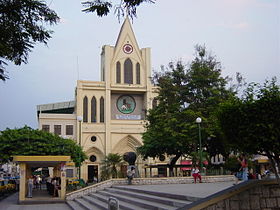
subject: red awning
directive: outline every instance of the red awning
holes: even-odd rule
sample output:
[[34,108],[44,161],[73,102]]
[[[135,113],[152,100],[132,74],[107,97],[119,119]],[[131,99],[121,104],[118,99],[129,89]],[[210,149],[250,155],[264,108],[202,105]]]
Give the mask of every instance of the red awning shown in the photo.
[[192,162],[191,160],[183,160],[185,161],[181,161],[181,165],[188,165],[186,167],[182,167],[181,169],[182,171],[191,170]]

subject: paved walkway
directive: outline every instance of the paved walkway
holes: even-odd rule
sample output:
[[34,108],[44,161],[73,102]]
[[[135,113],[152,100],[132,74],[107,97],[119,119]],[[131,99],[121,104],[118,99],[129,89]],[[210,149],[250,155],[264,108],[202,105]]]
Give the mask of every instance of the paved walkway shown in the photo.
[[[182,195],[186,195],[196,197],[200,197],[202,198],[220,191],[232,186],[233,186],[233,182],[218,182],[214,183],[208,183],[186,184],[177,184],[155,185],[129,185],[131,186],[126,185],[125,187],[130,188],[142,189],[152,191],[169,193]],[[71,210],[66,204],[51,204],[29,205],[17,205],[18,199],[18,193],[16,193],[1,201],[0,202],[0,210],[57,210]]]
[[0,202],[0,210],[70,210],[70,209],[67,204],[60,204],[62,203],[54,204],[43,204],[25,205],[19,205],[18,202],[18,193],[16,193],[12,195],[1,201]]
[[161,192],[169,193],[173,194],[182,195],[186,195],[194,197],[198,197],[203,198],[215,193],[223,190],[227,188],[232,187],[234,182],[217,182],[215,183],[207,183],[187,184],[177,184],[157,185],[126,185],[125,187],[129,188],[142,189],[150,191]]

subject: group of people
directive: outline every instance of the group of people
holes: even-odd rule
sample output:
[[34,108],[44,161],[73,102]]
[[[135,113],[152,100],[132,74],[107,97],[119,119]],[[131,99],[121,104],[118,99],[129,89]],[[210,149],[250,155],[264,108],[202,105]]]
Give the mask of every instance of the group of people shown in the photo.
[[[235,173],[236,181],[233,185],[238,184],[239,181],[246,181],[250,178],[252,179],[257,178],[252,175],[254,174],[250,174],[248,171],[248,160],[247,160],[245,155],[243,154],[239,156],[238,159],[240,166],[238,171],[236,172]],[[193,169],[192,167],[191,175],[192,175],[194,179],[194,183],[198,183],[197,182],[198,179],[201,184],[202,181],[199,168],[196,165]]]
[[[58,191],[60,188],[61,181],[60,177],[52,177],[54,178],[48,177],[46,180],[46,185],[48,193],[54,197],[57,197],[58,195]],[[45,183],[42,177],[38,175],[39,176],[30,176],[27,181],[28,189],[28,194],[27,196],[28,198],[32,198],[33,194],[33,189],[37,189],[41,190],[42,189],[41,186],[43,182]]]
[[52,177],[54,178],[48,177],[47,180],[46,184],[48,193],[54,197],[58,197],[58,190],[62,189],[61,188],[61,178],[59,177]]

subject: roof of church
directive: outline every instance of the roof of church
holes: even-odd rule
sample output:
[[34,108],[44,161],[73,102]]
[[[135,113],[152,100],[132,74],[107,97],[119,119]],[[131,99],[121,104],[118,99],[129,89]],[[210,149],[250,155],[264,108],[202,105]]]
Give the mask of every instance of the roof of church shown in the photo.
[[117,46],[119,41],[120,41],[122,35],[125,31],[132,34],[133,37],[136,45],[137,45],[137,43],[135,35],[133,31],[131,23],[128,16],[127,16],[124,21],[121,27],[117,40],[115,46]]
[[68,101],[66,102],[53,103],[47,104],[37,105],[37,112],[39,116],[39,113],[48,113],[65,114],[73,114],[76,102],[74,101]]

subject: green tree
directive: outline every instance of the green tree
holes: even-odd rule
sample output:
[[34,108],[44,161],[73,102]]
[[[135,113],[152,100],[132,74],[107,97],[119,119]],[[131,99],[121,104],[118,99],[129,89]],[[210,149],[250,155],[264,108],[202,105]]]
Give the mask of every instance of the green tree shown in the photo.
[[222,104],[217,114],[218,116],[220,126],[231,148],[237,151],[249,154],[260,154],[268,157],[278,180],[280,185],[279,176],[275,166],[280,166],[280,108],[279,110],[280,102],[280,87],[277,82],[275,77],[271,81],[267,81],[262,85],[252,83],[247,88],[242,98],[236,98],[226,102],[227,103]]
[[0,3],[0,71],[0,79],[4,81],[8,78],[5,67],[7,64],[4,60],[10,61],[17,65],[21,65],[23,63],[27,63],[29,53],[37,42],[46,44],[48,40],[51,36],[52,31],[45,29],[45,23],[50,25],[58,23],[59,18],[56,13],[47,6],[46,3],[40,0],[2,0]]
[[[56,24],[59,20],[59,18],[55,11],[51,10],[46,4],[46,2],[39,0],[1,0],[0,3],[0,79],[4,81],[9,78],[6,69],[7,61],[13,62],[16,65],[20,65],[28,62],[28,56],[32,49],[36,43],[42,43],[47,44],[47,42],[51,37],[52,31],[46,29],[45,25],[51,25]],[[81,11],[88,12],[96,12],[97,15],[101,17],[107,15],[111,10],[113,8],[119,19],[126,14],[132,18],[136,16],[136,8],[145,2],[154,3],[156,0],[120,0],[118,4],[113,5],[111,1],[95,0],[87,1],[81,3],[86,8]]]
[[206,139],[210,136],[217,139],[217,129],[215,116],[213,114],[217,106],[222,102],[235,94],[233,90],[226,88],[227,78],[221,77],[221,67],[219,62],[211,54],[207,53],[205,46],[195,46],[195,58],[188,68],[180,62],[169,64],[169,68],[164,72],[155,75],[155,81],[159,88],[157,99],[159,103],[157,107],[149,111],[145,126],[146,130],[143,134],[143,141],[144,145],[139,148],[139,152],[144,158],[151,157],[159,157],[166,154],[172,156],[169,166],[172,177],[173,173],[173,167],[181,155],[191,156],[193,151],[197,151],[199,146],[198,141],[198,129],[195,120],[198,116],[202,118],[202,143],[204,148],[207,144]]
[[238,172],[240,170],[241,166],[241,165],[240,161],[239,161],[237,156],[230,156],[230,158],[229,156],[225,162],[224,166],[226,170],[228,170],[232,172]]
[[104,16],[108,15],[111,11],[110,11],[113,7],[114,9],[114,13],[117,14],[118,18],[125,15],[126,14],[132,18],[137,16],[137,7],[146,2],[149,3],[153,3],[156,1],[154,0],[119,0],[119,3],[118,3],[114,5],[110,1],[98,0],[92,0],[90,1],[82,2],[82,4],[85,8],[85,9],[81,11],[86,12],[96,12],[97,15],[101,17]]
[[17,155],[65,155],[70,156],[75,163],[77,167],[87,158],[81,147],[74,142],[73,140],[69,139],[64,139],[56,135],[46,132],[39,130],[35,130],[27,126],[17,129],[7,129],[0,132],[0,162],[5,163],[9,161],[12,156]]
[[110,178],[110,177],[114,178],[118,178],[118,172],[117,167],[121,165],[123,163],[123,159],[121,155],[112,153],[109,153],[102,162],[101,167],[101,176],[102,180],[106,180]]
[[[190,156],[192,160],[192,165],[195,166],[197,165],[198,167],[200,160],[200,152],[198,151],[194,151],[190,153]],[[201,155],[202,159],[202,162],[207,161],[209,162],[210,161],[209,154],[207,152],[203,151],[202,151]]]

